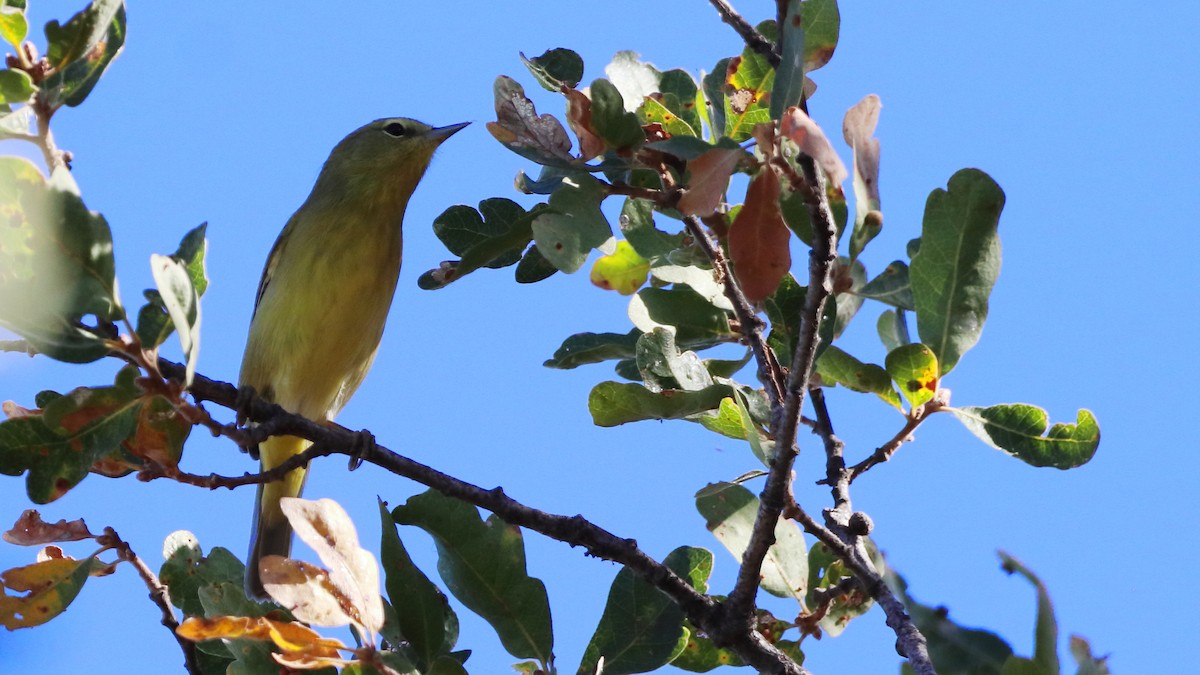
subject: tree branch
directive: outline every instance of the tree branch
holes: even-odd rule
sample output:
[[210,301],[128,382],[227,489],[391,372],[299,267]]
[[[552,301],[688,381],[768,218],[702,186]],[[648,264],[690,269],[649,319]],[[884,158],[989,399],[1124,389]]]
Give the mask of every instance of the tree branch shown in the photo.
[[725,0],[709,0],[720,15],[722,20],[735,29],[749,47],[767,59],[772,67],[777,68],[780,64],[780,56],[775,50],[775,46],[769,41],[752,25],[743,17]]
[[150,592],[149,597],[158,606],[162,613],[161,624],[168,629],[183,651],[187,672],[193,675],[198,675],[202,672],[197,657],[196,644],[183,638],[176,632],[179,626],[172,608],[168,589],[123,539],[110,527],[106,527],[104,533],[97,537],[98,542],[115,550],[119,558],[128,562],[135,568]]

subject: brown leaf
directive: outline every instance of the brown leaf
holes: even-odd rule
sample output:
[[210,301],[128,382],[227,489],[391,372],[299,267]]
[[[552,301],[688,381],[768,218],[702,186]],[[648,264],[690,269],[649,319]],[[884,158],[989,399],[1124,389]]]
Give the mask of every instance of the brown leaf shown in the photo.
[[31,409],[25,408],[17,404],[14,401],[8,400],[0,404],[0,408],[7,418],[11,419],[41,415],[43,411],[40,409]]
[[688,187],[677,204],[678,210],[686,215],[692,215],[703,218],[712,215],[718,207],[727,188],[731,174],[746,153],[741,148],[714,148],[705,152],[689,162],[688,167],[691,176]]
[[379,579],[379,568],[374,555],[360,546],[353,523],[343,508],[333,500],[323,499],[314,501],[295,498],[286,498],[281,501],[281,508],[299,538],[312,547],[329,570],[329,580],[348,603],[347,610],[353,622],[371,633],[377,633],[383,624],[384,618]]
[[487,128],[497,140],[507,145],[517,147],[531,147],[546,155],[569,161],[573,159],[570,154],[571,142],[561,123],[551,115],[537,115],[534,104],[526,97],[520,84],[505,76],[499,76],[494,85],[494,93],[497,121],[487,123]]
[[69,522],[61,520],[53,524],[47,523],[41,519],[39,511],[29,508],[18,519],[10,530],[3,533],[3,538],[7,543],[25,546],[33,546],[56,542],[77,541],[96,537],[87,528],[82,519]]
[[[7,570],[0,574],[0,625],[10,630],[41,625],[62,613],[77,595],[83,582],[87,580],[87,573],[81,573],[81,568],[91,566],[92,558],[79,561],[64,557],[46,559],[30,565]],[[4,589],[27,594],[22,596],[10,596]]]
[[563,91],[567,98],[567,122],[579,139],[580,147],[580,159],[586,161],[602,154],[605,149],[605,142],[591,128],[591,102],[586,95],[574,88],[567,88]]
[[780,183],[774,170],[766,169],[758,173],[751,182],[747,191],[746,200],[733,223],[728,236],[729,252],[737,278],[747,298],[752,302],[759,302],[771,295],[790,268],[790,234],[779,207]]
[[189,617],[175,630],[179,636],[195,642],[216,639],[247,639],[272,642],[284,652],[302,655],[317,655],[328,658],[338,659],[338,650],[346,648],[339,640],[322,637],[310,628],[295,622],[282,622],[263,617],[216,616],[207,618]]
[[828,175],[831,182],[835,185],[840,185],[848,175],[843,163],[820,127],[799,108],[793,107],[785,112],[782,123],[782,133],[798,145],[801,151],[813,158],[816,162]]
[[358,614],[349,601],[332,583],[326,571],[312,564],[275,555],[264,557],[260,562],[260,574],[264,588],[272,598],[291,611],[296,618],[308,624],[334,627],[348,625],[354,622],[353,615]]

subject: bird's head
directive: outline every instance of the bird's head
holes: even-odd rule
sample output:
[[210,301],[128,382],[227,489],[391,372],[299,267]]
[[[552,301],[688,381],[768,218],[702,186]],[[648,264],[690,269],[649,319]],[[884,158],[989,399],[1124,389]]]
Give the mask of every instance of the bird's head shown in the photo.
[[434,153],[440,144],[470,123],[462,123],[439,127],[433,127],[417,120],[397,117],[376,120],[354,131],[337,144],[323,168],[315,191],[338,193],[344,198],[384,203],[406,202],[427,168]]

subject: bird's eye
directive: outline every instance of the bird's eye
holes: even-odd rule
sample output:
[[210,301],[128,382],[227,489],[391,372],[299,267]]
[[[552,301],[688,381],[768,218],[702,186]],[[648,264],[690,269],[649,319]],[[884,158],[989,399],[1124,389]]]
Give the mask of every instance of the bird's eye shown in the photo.
[[384,128],[385,133],[391,136],[398,138],[405,136],[408,131],[404,125],[398,122],[392,122],[387,124]]

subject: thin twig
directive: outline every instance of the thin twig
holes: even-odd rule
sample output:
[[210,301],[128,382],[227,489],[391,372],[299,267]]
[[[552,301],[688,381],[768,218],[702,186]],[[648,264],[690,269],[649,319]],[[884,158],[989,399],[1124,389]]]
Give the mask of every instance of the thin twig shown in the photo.
[[168,589],[123,539],[110,527],[106,527],[104,533],[96,538],[101,544],[112,547],[120,558],[130,563],[135,568],[150,592],[149,597],[158,606],[162,613],[161,624],[169,630],[184,652],[186,672],[196,675],[200,675],[201,671],[197,656],[195,643],[183,638],[176,632],[179,626],[172,608]]
[[743,17],[725,0],[709,0],[720,15],[722,20],[735,29],[749,47],[767,59],[771,66],[777,68],[780,63],[780,56],[775,50],[775,46],[768,40],[752,25]]
[[849,469],[848,484],[852,482],[868,470],[877,465],[888,461],[901,446],[910,439],[912,434],[929,415],[942,409],[940,403],[935,400],[927,403],[921,408],[909,415],[903,428],[891,439],[886,443],[878,448],[869,456]]

